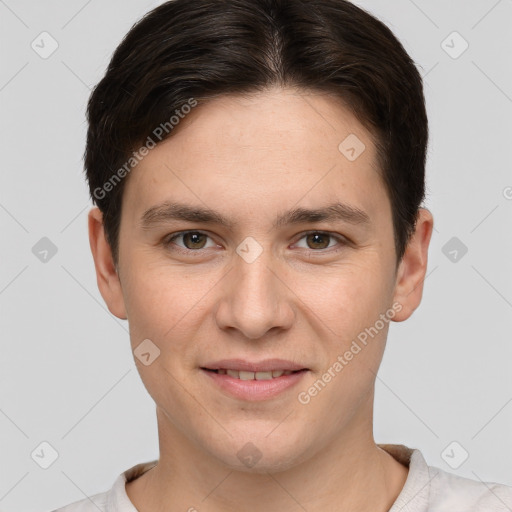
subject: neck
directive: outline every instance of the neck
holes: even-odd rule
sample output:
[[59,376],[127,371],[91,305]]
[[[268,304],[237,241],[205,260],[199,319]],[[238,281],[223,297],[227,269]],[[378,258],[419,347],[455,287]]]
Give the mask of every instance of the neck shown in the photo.
[[162,411],[157,408],[160,448],[160,457],[157,466],[126,486],[127,495],[140,512],[176,510],[220,512],[229,512],[243,510],[249,512],[260,512],[271,510],[290,512],[302,509],[311,512],[330,510],[356,510],[360,512],[388,512],[405,484],[409,470],[373,442],[372,420],[363,427],[349,430],[324,446],[313,455],[285,470],[276,472],[267,471],[260,473],[232,469],[208,454],[173,425]]

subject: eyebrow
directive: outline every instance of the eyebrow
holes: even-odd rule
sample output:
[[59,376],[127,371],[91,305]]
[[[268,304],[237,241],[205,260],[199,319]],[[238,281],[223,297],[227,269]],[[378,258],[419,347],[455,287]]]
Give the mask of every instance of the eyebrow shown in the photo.
[[[177,220],[215,225],[221,225],[231,229],[238,225],[238,222],[230,220],[219,212],[206,207],[201,207],[175,202],[165,201],[146,210],[141,217],[141,228],[148,231],[155,225]],[[314,223],[324,221],[343,221],[355,225],[369,226],[371,222],[369,215],[364,211],[354,206],[338,202],[317,209],[295,208],[280,214],[275,219],[272,227],[275,229],[284,225],[290,225],[304,223]]]

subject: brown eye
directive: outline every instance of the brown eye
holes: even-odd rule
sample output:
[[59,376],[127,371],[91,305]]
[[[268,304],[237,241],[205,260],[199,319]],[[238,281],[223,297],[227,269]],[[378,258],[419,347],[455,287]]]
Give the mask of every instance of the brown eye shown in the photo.
[[349,244],[344,236],[327,232],[315,231],[311,231],[303,234],[303,236],[294,244],[298,247],[308,250],[312,253],[314,252],[319,253],[328,253],[335,252],[342,249]]
[[206,242],[207,236],[201,233],[195,232],[191,232],[180,235],[184,238],[183,239],[184,245],[189,249],[199,249],[203,248]]
[[311,233],[306,235],[308,246],[312,249],[324,249],[328,247],[331,236],[323,233]]
[[194,252],[194,251],[214,246],[215,245],[212,241],[210,246],[206,246],[210,237],[205,233],[194,231],[184,231],[186,232],[177,233],[166,238],[163,242],[164,247],[169,250],[178,250]]

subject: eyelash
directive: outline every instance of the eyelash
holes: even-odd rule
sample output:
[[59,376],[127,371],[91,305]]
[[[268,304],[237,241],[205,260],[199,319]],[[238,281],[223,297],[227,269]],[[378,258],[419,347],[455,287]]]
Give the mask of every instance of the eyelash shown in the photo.
[[[204,235],[211,239],[209,234],[199,230],[190,230],[186,231],[183,231],[169,235],[163,239],[162,244],[165,248],[171,250],[170,246],[175,239],[192,233]],[[303,233],[296,243],[311,234],[318,234],[336,239],[339,243],[338,245],[343,246],[349,245],[349,241],[344,237],[328,232],[315,230],[311,230]],[[307,252],[314,253],[338,252],[342,247],[333,250],[332,247],[322,249],[305,249]],[[190,249],[178,246],[175,244],[177,248],[178,252],[189,253],[187,254],[196,253],[200,253],[206,248],[195,249]]]

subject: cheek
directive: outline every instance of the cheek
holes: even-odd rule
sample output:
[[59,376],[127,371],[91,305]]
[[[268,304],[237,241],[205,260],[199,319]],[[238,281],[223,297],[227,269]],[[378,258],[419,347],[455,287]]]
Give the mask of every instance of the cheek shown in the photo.
[[[356,410],[355,401],[371,392],[374,380],[383,356],[390,319],[382,321],[381,316],[389,310],[390,290],[389,284],[383,279],[383,270],[378,261],[373,261],[369,258],[334,273],[329,279],[324,280],[322,285],[308,303],[326,328],[322,335],[324,348],[327,354],[321,374],[315,377],[321,380],[316,386],[322,390],[325,383],[326,392],[321,392],[315,402],[318,407],[329,407],[329,401],[335,401],[344,409]],[[315,389],[310,390],[315,394]]]
[[[146,319],[151,321],[163,315],[167,316],[167,322],[171,321],[173,317],[178,315],[177,309],[180,304],[176,299],[185,287],[179,271],[175,271],[173,275],[169,266],[161,261],[157,261],[151,251],[142,247],[129,247],[126,252],[125,267],[126,280],[123,290],[126,306],[130,319],[138,324]],[[155,252],[156,248],[151,250]]]
[[145,339],[151,339],[161,351],[161,360],[167,368],[179,365],[187,366],[187,359],[192,360],[192,356],[197,347],[190,341],[201,338],[198,331],[203,323],[204,318],[211,306],[208,293],[215,287],[216,283],[221,284],[221,275],[211,275],[204,271],[201,275],[191,275],[184,269],[173,269],[166,265],[156,265],[146,261],[138,266],[133,265],[128,284],[124,288],[125,302],[129,320],[131,345],[133,349]]
[[340,337],[342,344],[346,343],[348,337],[356,336],[363,329],[374,323],[388,308],[391,295],[391,288],[383,276],[387,275],[378,260],[368,257],[356,262],[347,263],[321,276],[313,276],[305,280],[296,280],[296,290],[302,301],[335,333]]
[[[191,368],[194,364],[197,348],[191,341],[195,336],[195,326],[201,323],[195,321],[202,312],[202,304],[200,300],[204,293],[194,293],[186,288],[187,280],[177,272],[172,275],[168,272],[146,266],[144,271],[132,272],[130,282],[125,291],[130,330],[130,340],[135,362],[145,387],[156,403],[172,410],[182,409],[187,410],[193,408],[195,404],[187,404],[186,395],[183,391]],[[142,352],[142,346],[145,352],[158,355],[147,366],[138,354]],[[200,411],[193,410],[190,415],[197,415]]]
[[145,338],[161,340],[163,334],[170,329],[183,315],[182,310],[184,301],[180,299],[180,283],[169,279],[168,275],[150,266],[133,264],[128,266],[129,277],[123,288],[123,292],[130,326],[131,342],[136,344],[140,338]]

